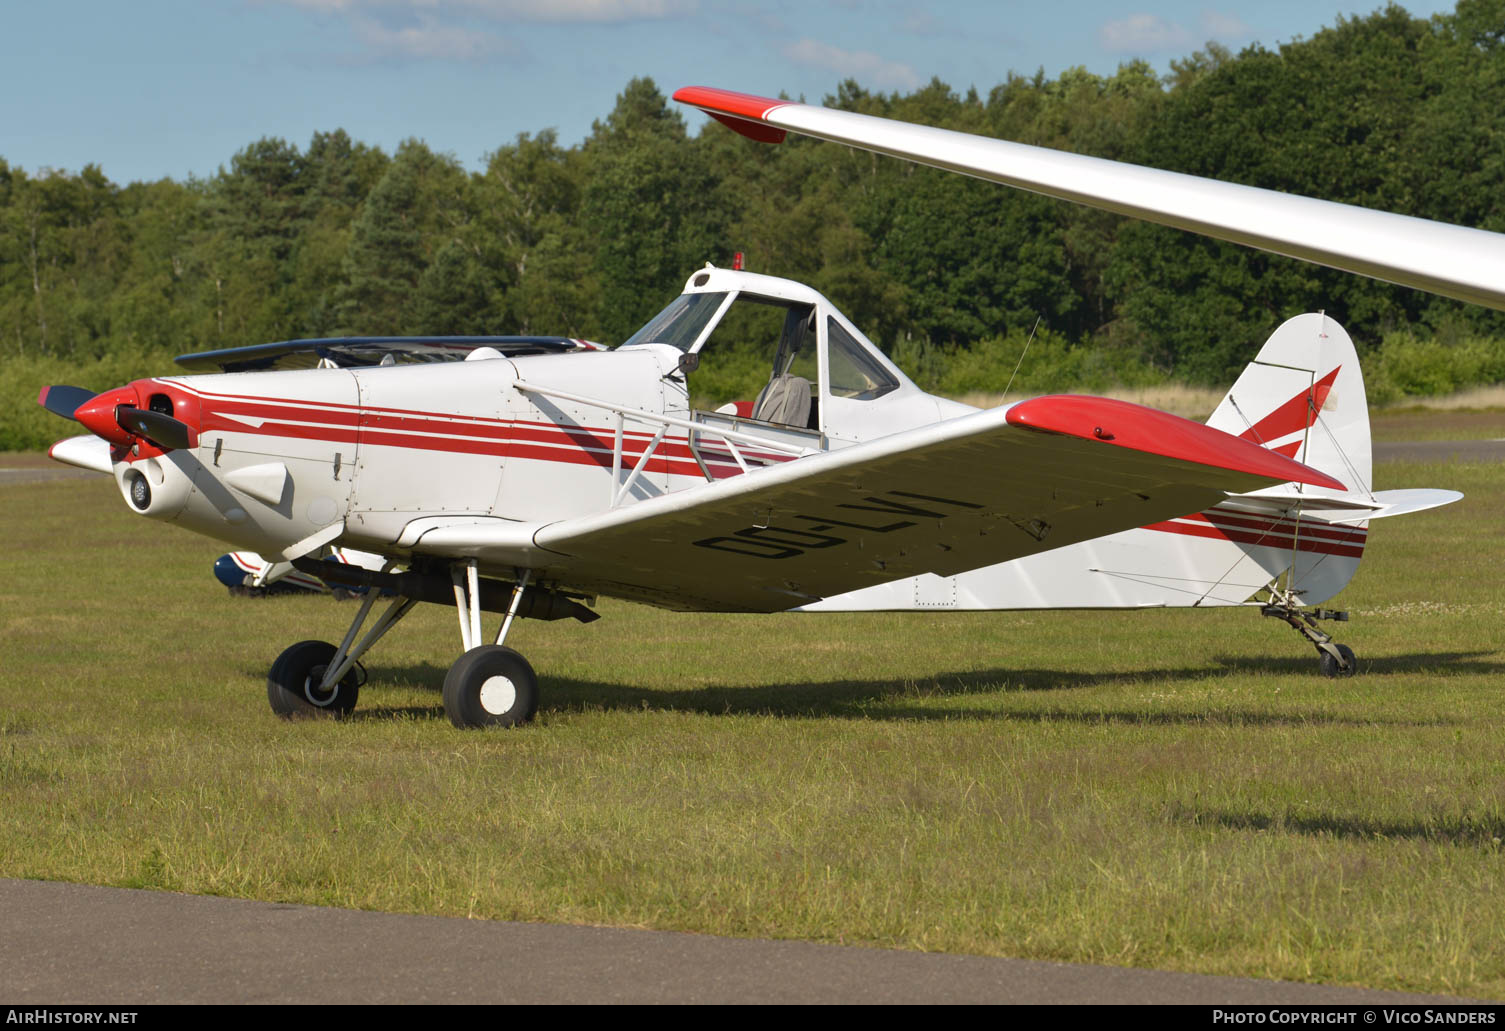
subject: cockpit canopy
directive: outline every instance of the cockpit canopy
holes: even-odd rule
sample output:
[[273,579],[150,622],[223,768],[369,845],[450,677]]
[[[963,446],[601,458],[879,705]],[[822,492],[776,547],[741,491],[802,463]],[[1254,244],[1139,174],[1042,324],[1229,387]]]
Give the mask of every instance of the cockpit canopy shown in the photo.
[[738,407],[738,414],[756,421],[819,430],[825,426],[820,411],[824,399],[872,401],[903,390],[919,392],[826,298],[799,283],[750,273],[709,268],[692,275],[685,291],[621,346],[666,344],[696,358],[681,362],[691,394],[715,393],[717,385],[736,372],[744,383],[753,366],[761,388],[755,399]]

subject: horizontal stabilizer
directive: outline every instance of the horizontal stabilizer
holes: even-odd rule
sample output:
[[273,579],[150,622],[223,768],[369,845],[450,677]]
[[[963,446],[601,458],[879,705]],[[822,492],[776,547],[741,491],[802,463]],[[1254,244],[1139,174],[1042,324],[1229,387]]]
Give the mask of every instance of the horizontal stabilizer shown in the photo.
[[1460,492],[1443,489],[1411,488],[1375,492],[1372,496],[1373,506],[1368,511],[1358,512],[1344,508],[1325,508],[1325,499],[1305,505],[1304,514],[1335,524],[1355,524],[1363,521],[1421,512],[1456,502],[1465,496]]

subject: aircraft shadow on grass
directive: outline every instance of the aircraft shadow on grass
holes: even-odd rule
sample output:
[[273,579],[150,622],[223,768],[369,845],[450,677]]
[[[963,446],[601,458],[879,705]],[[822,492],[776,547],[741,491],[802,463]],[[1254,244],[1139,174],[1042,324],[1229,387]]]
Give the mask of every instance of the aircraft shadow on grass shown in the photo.
[[1398,819],[1376,819],[1338,813],[1306,812],[1296,813],[1246,812],[1173,806],[1167,815],[1176,822],[1246,831],[1270,831],[1361,840],[1394,839],[1419,840],[1435,843],[1496,849],[1505,837],[1505,821],[1497,817],[1477,819],[1465,814],[1449,813]]
[[[835,680],[755,685],[716,685],[682,690],[652,690],[599,680],[551,677],[540,706],[545,712],[667,710],[715,715],[748,714],[803,718],[855,718],[879,720],[941,720],[965,718],[1044,723],[1116,723],[1152,725],[1207,725],[1443,726],[1457,721],[1389,719],[1370,716],[1317,713],[1294,707],[1288,711],[1222,707],[1192,711],[1169,711],[1121,706],[1115,709],[1018,711],[935,703],[935,699],[962,699],[982,695],[1061,692],[1107,685],[1131,685],[1154,681],[1195,681],[1218,675],[1216,666],[1200,666],[1132,673],[1067,671],[1019,668],[937,673],[921,678],[870,680]],[[1361,660],[1363,674],[1378,675],[1444,671],[1449,674],[1505,675],[1505,664],[1487,660],[1493,651],[1443,653],[1420,653]],[[401,684],[439,693],[447,671],[429,662],[410,666],[372,667],[370,692],[378,698],[387,684]],[[1311,675],[1311,662],[1303,658],[1251,658],[1213,657],[1226,672]],[[437,697],[433,706],[373,707],[354,711],[352,719],[444,718],[444,710]]]
[[[1357,659],[1359,677],[1410,674],[1444,673],[1449,676],[1468,675],[1499,675],[1505,672],[1505,663],[1486,659],[1500,653],[1489,649],[1466,652],[1427,652],[1373,657],[1361,656]],[[1252,672],[1272,674],[1311,675],[1311,659],[1304,657],[1279,657],[1215,656],[1211,661],[1223,666],[1230,672]]]

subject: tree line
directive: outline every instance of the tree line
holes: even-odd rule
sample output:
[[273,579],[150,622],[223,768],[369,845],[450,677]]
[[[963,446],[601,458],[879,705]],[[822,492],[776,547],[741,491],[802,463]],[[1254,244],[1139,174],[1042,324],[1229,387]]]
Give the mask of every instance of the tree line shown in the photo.
[[[793,135],[782,146],[757,145],[711,122],[695,135],[651,79],[633,79],[581,144],[563,147],[551,130],[501,144],[477,173],[411,139],[390,155],[337,131],[316,133],[305,148],[273,137],[250,143],[212,177],[116,185],[96,166],[30,175],[0,158],[0,358],[12,383],[61,367],[161,365],[170,354],[301,337],[394,334],[561,334],[619,343],[674,295],[694,268],[744,252],[751,268],[813,284],[924,383],[936,384],[1037,327],[1059,366],[1090,378],[1162,376],[1200,384],[1227,381],[1284,317],[1322,307],[1347,326],[1364,353],[1393,339],[1471,354],[1468,376],[1505,379],[1499,313]],[[1505,0],[1462,0],[1452,13],[1421,20],[1394,5],[1272,49],[1255,44],[1236,54],[1211,43],[1158,75],[1144,62],[1129,62],[1107,77],[1072,68],[1056,77],[1010,75],[985,95],[935,81],[908,94],[872,92],[849,80],[824,102],[831,106],[1494,230],[1505,227]],[[2,413],[0,447],[36,445]]]

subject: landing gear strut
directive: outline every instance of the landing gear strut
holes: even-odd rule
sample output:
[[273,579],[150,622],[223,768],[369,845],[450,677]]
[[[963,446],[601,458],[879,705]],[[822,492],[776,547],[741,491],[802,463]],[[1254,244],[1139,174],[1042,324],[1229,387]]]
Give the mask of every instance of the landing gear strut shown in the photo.
[[1293,594],[1272,587],[1270,601],[1261,608],[1262,615],[1283,620],[1309,641],[1317,649],[1322,675],[1329,677],[1348,677],[1356,673],[1356,659],[1351,647],[1337,643],[1317,625],[1318,620],[1348,621],[1348,612],[1320,608],[1302,609]]
[[[268,678],[268,697],[274,712],[283,716],[349,713],[354,706],[358,689],[366,678],[358,660],[421,600],[456,604],[463,653],[446,675],[443,696],[446,713],[457,728],[510,727],[529,722],[536,713],[539,697],[537,676],[525,658],[503,644],[515,618],[557,619],[571,617],[587,623],[599,617],[573,597],[548,589],[529,589],[532,571],[518,569],[515,584],[481,578],[476,560],[450,563],[448,581],[432,566],[397,574],[314,561],[298,567],[325,580],[366,587],[360,607],[339,647],[311,640],[291,646],[274,664]],[[505,604],[505,617],[493,644],[483,643],[481,628],[481,610],[502,611]],[[362,637],[358,636],[383,591],[392,596],[389,604]]]
[[530,664],[517,652],[502,645],[517,613],[532,572],[523,569],[513,590],[506,615],[493,645],[481,644],[481,602],[477,563],[472,559],[462,566],[456,565],[451,571],[462,642],[465,650],[446,675],[443,692],[444,707],[453,725],[458,728],[513,727],[533,720],[538,704],[538,680]]
[[322,641],[304,641],[289,647],[274,663],[268,675],[268,698],[274,713],[287,718],[325,714],[343,716],[354,709],[360,685],[365,681],[364,670],[357,671],[358,660],[416,604],[415,600],[400,596],[394,599],[358,644],[352,645],[378,597],[378,592],[369,590],[339,648]]
[[331,684],[325,685],[325,676],[336,653],[335,646],[322,641],[308,640],[293,645],[284,651],[273,664],[268,677],[268,699],[273,712],[287,718],[323,715],[344,716],[354,709],[363,677],[352,667]]

